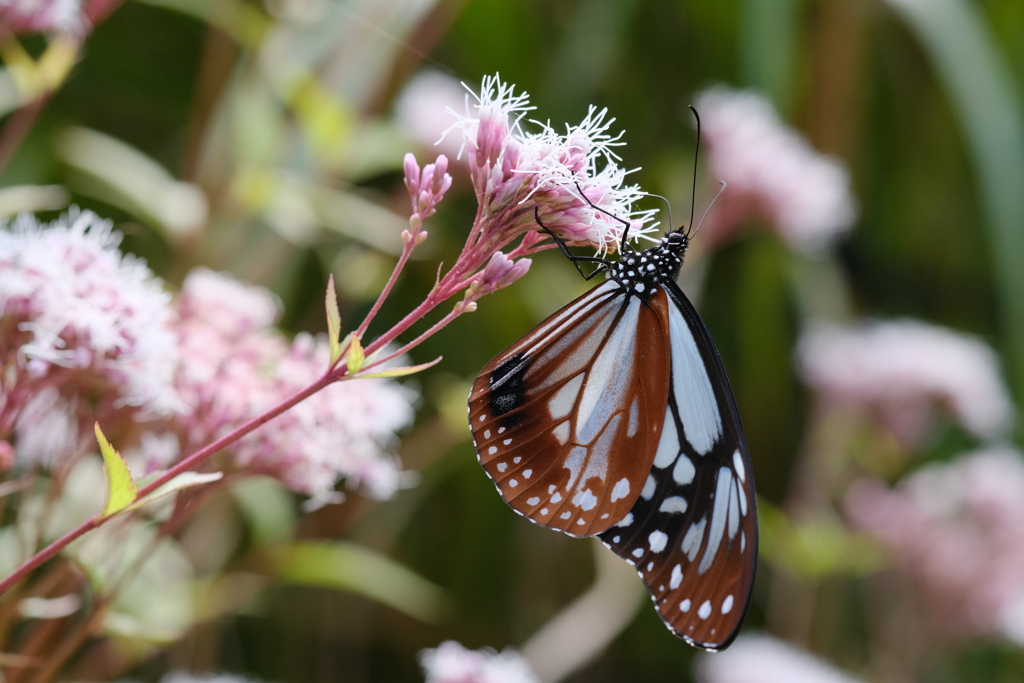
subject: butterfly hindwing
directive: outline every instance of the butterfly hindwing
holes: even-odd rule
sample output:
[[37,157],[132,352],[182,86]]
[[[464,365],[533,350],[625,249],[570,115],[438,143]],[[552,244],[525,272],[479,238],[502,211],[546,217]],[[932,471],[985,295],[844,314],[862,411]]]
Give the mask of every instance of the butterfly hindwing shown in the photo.
[[510,507],[534,521],[579,537],[598,534],[626,515],[642,492],[660,439],[669,380],[670,347],[658,308],[665,309],[668,299],[660,292],[648,302],[625,294],[617,283],[611,280],[595,288],[541,323],[535,330],[492,360],[479,375],[470,396],[470,421],[481,463]]
[[601,536],[611,549],[635,566],[647,586],[663,620],[678,635],[695,645],[714,650],[726,648],[739,629],[750,597],[757,553],[756,511],[750,458],[729,384],[710,336],[691,304],[673,282],[666,282],[668,327],[672,340],[671,386],[662,434],[646,487],[627,517]]

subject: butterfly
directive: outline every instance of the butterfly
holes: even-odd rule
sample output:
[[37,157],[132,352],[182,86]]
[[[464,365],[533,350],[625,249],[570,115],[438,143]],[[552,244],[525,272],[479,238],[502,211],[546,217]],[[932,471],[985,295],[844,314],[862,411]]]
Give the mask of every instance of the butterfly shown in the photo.
[[[758,543],[753,475],[750,457],[735,402],[719,355],[704,322],[675,282],[692,235],[679,228],[642,253],[622,246],[618,261],[572,255],[535,212],[536,219],[587,280],[603,271],[608,279],[558,311],[483,367],[469,396],[469,420],[480,463],[510,508],[536,523],[576,537],[598,536],[605,545],[638,570],[665,625],[689,644],[712,651],[726,649],[739,631],[752,593]],[[580,261],[599,264],[590,275],[583,274]]]

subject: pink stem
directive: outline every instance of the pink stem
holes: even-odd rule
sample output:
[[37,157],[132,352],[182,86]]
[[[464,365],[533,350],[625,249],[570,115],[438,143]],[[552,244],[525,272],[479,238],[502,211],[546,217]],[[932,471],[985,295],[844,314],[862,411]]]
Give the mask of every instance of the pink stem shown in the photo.
[[396,283],[401,272],[409,260],[412,250],[416,247],[415,236],[403,245],[403,251],[398,262],[392,272],[389,279],[380,295],[369,312],[355,332],[355,336],[361,339],[366,332],[370,324],[391,292]]
[[397,350],[391,353],[382,359],[378,359],[364,367],[364,371],[382,364],[409,351],[420,344],[428,338],[442,329],[466,311],[464,310],[454,310],[418,337]]
[[[339,373],[328,373],[309,386],[293,395],[275,407],[250,420],[230,433],[208,445],[185,459],[139,490],[136,499],[140,500],[180,474],[198,465],[213,455],[320,390],[340,378]],[[32,571],[53,557],[79,537],[105,523],[114,517],[100,518],[96,516],[84,522],[55,541],[29,559],[0,583],[0,596]]]

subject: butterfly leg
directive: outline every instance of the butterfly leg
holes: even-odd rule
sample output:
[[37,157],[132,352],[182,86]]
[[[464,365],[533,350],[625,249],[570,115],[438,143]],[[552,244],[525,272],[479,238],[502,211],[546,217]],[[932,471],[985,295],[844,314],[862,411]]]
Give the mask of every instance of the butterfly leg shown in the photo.
[[[589,257],[573,255],[568,249],[563,240],[556,235],[546,226],[542,222],[539,215],[539,207],[535,207],[535,219],[538,224],[547,234],[551,236],[565,257],[572,262],[582,277],[587,281],[608,268],[610,264],[605,259],[596,257]],[[588,275],[582,269],[578,262],[592,262],[600,264],[597,268]]]
[[576,182],[576,186],[583,200],[592,208],[621,223],[624,227],[623,235],[620,239],[619,249],[620,253],[628,243],[628,233],[631,226],[627,220],[615,215],[608,211],[596,205],[586,196],[578,182]]

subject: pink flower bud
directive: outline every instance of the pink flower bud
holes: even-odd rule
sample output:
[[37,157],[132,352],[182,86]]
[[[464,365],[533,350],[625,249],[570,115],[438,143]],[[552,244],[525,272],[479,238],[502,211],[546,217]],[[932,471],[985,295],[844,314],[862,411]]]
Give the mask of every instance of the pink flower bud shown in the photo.
[[407,153],[404,158],[404,162],[405,184],[410,194],[415,197],[419,190],[420,176],[420,168],[413,153]]

